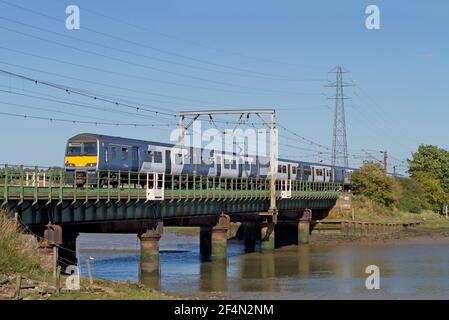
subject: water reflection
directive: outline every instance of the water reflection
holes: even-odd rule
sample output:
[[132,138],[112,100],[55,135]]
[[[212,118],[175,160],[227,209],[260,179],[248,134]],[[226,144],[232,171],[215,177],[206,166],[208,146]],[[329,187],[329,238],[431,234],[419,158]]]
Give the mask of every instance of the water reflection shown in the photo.
[[[365,285],[366,274],[365,270],[368,265],[374,264],[380,268],[381,278],[381,294],[407,294],[411,296],[419,294],[426,298],[430,294],[437,294],[445,297],[449,297],[449,245],[445,244],[369,245],[324,246],[310,245],[284,247],[267,253],[252,252],[246,254],[244,242],[228,242],[228,260],[201,262],[198,237],[186,239],[173,236],[173,241],[161,246],[160,264],[161,276],[142,277],[142,281],[146,282],[153,287],[159,285],[162,291],[167,292],[191,293],[200,292],[226,292],[229,297],[244,298],[243,292],[256,292],[267,293],[269,298],[302,298],[308,296],[336,298],[345,297],[360,297],[367,292]],[[97,277],[138,281],[139,271],[139,254],[134,240],[129,242],[135,249],[129,252],[95,252],[89,251],[88,255],[94,256],[93,273]],[[177,244],[182,244],[182,252],[179,248]],[[82,253],[81,261],[85,261]]]
[[227,273],[228,269],[228,259],[219,259],[217,260],[207,261],[203,261],[200,265],[200,290],[210,292],[226,292],[228,289]]

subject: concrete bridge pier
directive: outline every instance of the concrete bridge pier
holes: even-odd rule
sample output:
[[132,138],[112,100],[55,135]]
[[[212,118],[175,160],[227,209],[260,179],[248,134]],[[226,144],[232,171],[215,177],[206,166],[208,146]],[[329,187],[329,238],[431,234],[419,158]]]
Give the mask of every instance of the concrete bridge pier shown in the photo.
[[262,252],[269,251],[275,249],[275,223],[274,223],[270,221],[266,221],[261,223],[260,228],[261,232],[260,249]]
[[79,234],[78,232],[63,230],[62,235],[62,244],[58,247],[57,254],[58,264],[61,266],[62,272],[65,272],[66,268],[71,265],[77,265],[78,261],[77,260],[77,251],[76,240]]
[[146,286],[160,291],[160,266],[159,245],[159,241],[161,237],[163,232],[163,228],[162,223],[158,223],[156,227],[152,229],[148,229],[138,235],[140,242],[140,254],[139,277],[139,281]]
[[310,209],[305,209],[303,213],[303,214],[299,220],[298,227],[298,245],[303,244],[307,244],[309,243],[310,231],[310,224],[312,217],[312,210]]
[[227,258],[227,240],[229,225],[229,216],[223,214],[218,217],[215,226],[202,226],[200,230],[200,252],[203,258],[215,260]]

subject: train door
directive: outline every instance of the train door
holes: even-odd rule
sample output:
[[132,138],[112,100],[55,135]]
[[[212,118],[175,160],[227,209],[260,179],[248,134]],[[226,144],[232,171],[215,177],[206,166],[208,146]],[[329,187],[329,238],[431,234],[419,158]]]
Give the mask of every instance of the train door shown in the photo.
[[236,160],[235,160],[237,163],[238,173],[238,177],[241,178],[243,173],[243,168],[244,162],[243,158],[240,158],[236,156]]
[[165,150],[165,171],[167,174],[171,174],[171,169],[172,171],[171,164],[171,150]]
[[139,167],[139,158],[138,151],[139,151],[138,147],[132,147],[131,156],[132,160],[131,158],[132,163],[131,167],[131,171],[138,171]]
[[216,164],[216,176],[220,177],[221,175],[221,167],[222,165],[221,166],[222,161],[221,163],[222,158],[221,155],[217,155],[216,158],[217,159]]

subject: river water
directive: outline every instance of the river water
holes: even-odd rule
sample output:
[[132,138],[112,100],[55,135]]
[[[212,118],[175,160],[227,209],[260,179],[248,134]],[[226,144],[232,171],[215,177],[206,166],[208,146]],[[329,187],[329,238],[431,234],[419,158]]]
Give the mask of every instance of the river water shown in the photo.
[[[228,241],[228,260],[223,262],[201,262],[199,251],[199,238],[197,234],[181,234],[166,229],[160,243],[161,255],[161,291],[168,293],[193,294],[206,297],[210,296],[249,299],[257,298],[280,299],[354,299],[377,298],[394,299],[408,298],[449,299],[449,243],[413,243],[364,245],[358,244],[292,246],[277,249],[272,253],[245,253],[242,243]],[[95,277],[138,282],[139,243],[136,235],[88,234],[81,234],[77,241],[80,252],[80,261],[84,262],[86,257],[94,257],[92,268]],[[368,265],[378,266],[380,273],[380,289],[368,290],[365,285],[368,275],[365,270]],[[81,263],[81,274],[86,275],[85,265]]]

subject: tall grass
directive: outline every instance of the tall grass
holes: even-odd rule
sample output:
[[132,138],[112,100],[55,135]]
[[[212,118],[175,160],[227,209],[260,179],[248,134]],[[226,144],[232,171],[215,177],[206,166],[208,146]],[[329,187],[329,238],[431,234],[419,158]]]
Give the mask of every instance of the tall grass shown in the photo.
[[19,273],[31,275],[36,274],[41,270],[40,260],[36,248],[23,238],[23,229],[12,219],[8,217],[6,208],[0,208],[0,273]]

